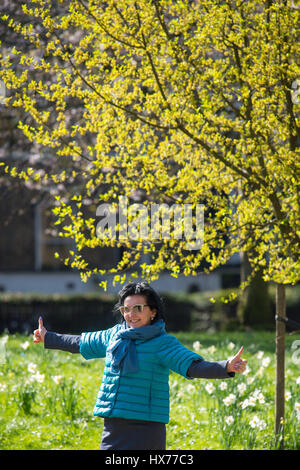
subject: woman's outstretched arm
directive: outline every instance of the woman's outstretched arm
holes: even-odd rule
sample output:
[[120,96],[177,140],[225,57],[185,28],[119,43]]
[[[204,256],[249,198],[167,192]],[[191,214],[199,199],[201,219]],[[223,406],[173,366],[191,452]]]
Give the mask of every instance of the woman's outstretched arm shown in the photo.
[[80,343],[81,335],[58,334],[58,333],[47,331],[44,340],[44,349],[57,349],[73,353],[80,353]]
[[220,361],[215,362],[205,361],[201,359],[193,361],[191,365],[188,370],[188,376],[192,378],[222,378],[233,377],[237,373],[243,373],[245,369],[247,361],[241,358],[244,348],[242,346],[238,353],[232,358],[228,360]]
[[231,377],[234,377],[235,374],[227,371],[227,365],[228,361],[224,360],[225,361],[217,361],[213,362],[202,360],[204,359],[200,359],[192,362],[191,366],[189,367],[187,375],[191,378],[195,378],[218,379],[223,379]]
[[36,330],[34,330],[34,342],[36,343],[43,342],[46,349],[56,349],[65,351],[73,353],[80,353],[80,341],[81,335],[74,335],[60,334],[53,332],[47,331],[43,324],[42,316],[39,319],[39,328]]

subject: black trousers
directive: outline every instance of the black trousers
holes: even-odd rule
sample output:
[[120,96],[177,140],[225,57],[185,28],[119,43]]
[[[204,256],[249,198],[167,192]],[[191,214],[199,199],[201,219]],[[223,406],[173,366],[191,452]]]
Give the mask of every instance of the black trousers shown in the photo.
[[136,420],[117,418],[104,418],[104,422],[101,443],[100,450],[165,450],[166,446],[166,425],[163,423],[147,421]]

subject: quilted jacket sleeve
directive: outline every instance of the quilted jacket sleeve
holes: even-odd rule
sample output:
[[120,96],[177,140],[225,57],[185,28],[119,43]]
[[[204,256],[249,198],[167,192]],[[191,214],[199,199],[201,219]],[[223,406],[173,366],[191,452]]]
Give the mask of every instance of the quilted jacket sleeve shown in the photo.
[[191,365],[193,361],[203,359],[200,355],[190,350],[180,343],[180,341],[172,335],[166,334],[158,352],[158,362],[162,365],[179,374],[187,378],[193,378],[188,375],[188,370]]
[[82,356],[86,359],[103,358],[106,356],[106,350],[108,346],[110,338],[116,329],[116,326],[106,330],[102,330],[94,332],[86,332],[81,334],[80,345],[80,352]]
[[226,372],[227,360],[213,362],[202,360],[197,360],[192,363],[188,371],[188,375],[192,378],[198,378],[219,379],[223,379],[236,376],[234,372]]
[[76,335],[60,334],[53,332],[47,331],[44,341],[44,349],[56,349],[73,353],[79,353],[80,335]]

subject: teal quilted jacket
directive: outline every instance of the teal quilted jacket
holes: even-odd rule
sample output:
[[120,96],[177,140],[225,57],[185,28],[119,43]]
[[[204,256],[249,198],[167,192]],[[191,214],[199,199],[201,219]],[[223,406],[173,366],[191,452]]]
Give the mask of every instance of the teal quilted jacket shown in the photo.
[[121,370],[118,374],[111,371],[111,355],[106,352],[109,343],[122,325],[118,324],[112,328],[102,331],[82,333],[80,341],[80,352],[85,359],[105,358],[105,364],[102,382],[98,393],[93,415],[104,417],[144,420],[168,423],[169,419],[169,371],[171,370],[187,378],[187,372],[192,362],[202,357],[183,346],[175,337],[164,332],[159,336],[144,341],[140,340],[135,341],[139,366],[139,372],[124,374]]

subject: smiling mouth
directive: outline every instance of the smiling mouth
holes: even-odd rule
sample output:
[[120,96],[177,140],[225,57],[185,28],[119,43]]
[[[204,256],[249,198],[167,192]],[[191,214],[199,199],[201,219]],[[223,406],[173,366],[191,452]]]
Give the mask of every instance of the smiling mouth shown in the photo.
[[140,320],[129,320],[128,323],[134,325],[140,322]]

